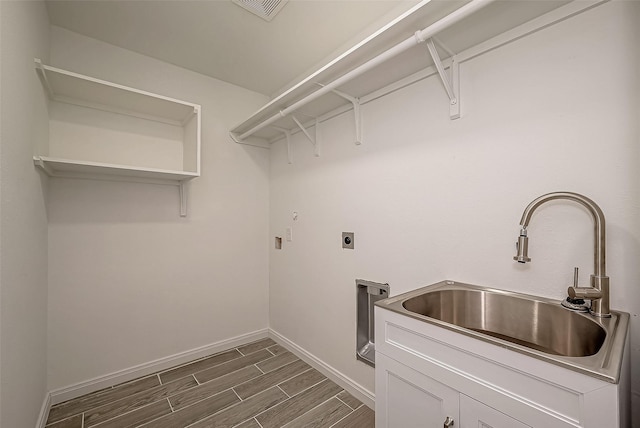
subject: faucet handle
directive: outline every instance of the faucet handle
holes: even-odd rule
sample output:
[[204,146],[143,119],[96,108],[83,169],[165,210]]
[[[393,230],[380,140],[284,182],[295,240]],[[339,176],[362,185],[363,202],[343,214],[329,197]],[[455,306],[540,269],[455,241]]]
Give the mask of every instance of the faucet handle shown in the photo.
[[603,296],[601,290],[592,286],[590,287],[579,287],[578,282],[578,267],[574,267],[574,275],[573,286],[568,287],[567,293],[568,293],[570,299],[576,301],[574,300],[586,299],[590,300],[599,299]]
[[576,290],[580,289],[579,288],[578,283],[578,267],[574,267],[574,273],[573,286],[569,286],[567,290],[568,297],[560,303],[561,305],[571,310],[582,312],[588,312],[588,307],[582,297],[576,295]]
[[567,292],[568,295],[567,300],[570,303],[574,305],[583,305],[585,296],[578,296],[576,291],[580,288],[578,284],[579,268],[574,266],[573,286],[568,287]]

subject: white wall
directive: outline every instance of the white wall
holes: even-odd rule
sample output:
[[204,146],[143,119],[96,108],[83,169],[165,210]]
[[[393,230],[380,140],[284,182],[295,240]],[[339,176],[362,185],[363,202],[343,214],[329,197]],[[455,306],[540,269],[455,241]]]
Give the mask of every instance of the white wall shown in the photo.
[[262,95],[58,28],[52,27],[51,63],[55,66],[202,105],[202,176],[190,183],[187,218],[180,218],[177,188],[169,186],[62,179],[52,179],[49,208],[49,387],[53,390],[209,344],[266,328],[268,324],[268,184],[269,156],[267,150],[237,145],[229,140],[228,129],[261,106],[267,99]]
[[[463,118],[453,121],[449,120],[447,99],[438,77],[434,76],[363,106],[363,145],[354,146],[351,112],[321,124],[322,156],[314,159],[311,145],[298,133],[293,140],[294,164],[288,165],[284,141],[274,143],[271,153],[270,209],[271,236],[284,236],[286,227],[293,227],[293,242],[284,242],[282,250],[270,249],[270,321],[273,329],[373,392],[373,370],[355,359],[355,278],[390,283],[392,296],[446,279],[563,299],[575,265],[580,267],[583,286],[593,270],[593,227],[590,215],[578,203],[550,202],[537,211],[529,228],[531,264],[521,265],[512,260],[522,212],[530,201],[547,192],[563,190],[586,194],[599,204],[607,217],[608,274],[611,279],[612,307],[632,313],[633,389],[640,393],[640,323],[638,305],[640,298],[640,171],[638,52],[640,5],[636,2],[611,2],[460,65]],[[355,251],[341,249],[341,231],[355,231]],[[297,221],[292,221],[292,211],[300,213]]]
[[48,132],[46,99],[34,69],[33,57],[47,58],[49,28],[46,8],[43,2],[21,2],[1,1],[0,6],[1,70],[0,194],[0,427],[34,427],[47,392],[46,377],[47,269],[47,222],[45,206],[46,182],[35,169],[32,160],[35,145],[46,141]]

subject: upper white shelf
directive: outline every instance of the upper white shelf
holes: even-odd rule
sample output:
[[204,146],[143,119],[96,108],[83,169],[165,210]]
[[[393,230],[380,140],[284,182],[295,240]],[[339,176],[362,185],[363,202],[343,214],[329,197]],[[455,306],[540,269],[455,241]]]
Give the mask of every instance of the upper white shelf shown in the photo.
[[187,207],[186,182],[200,175],[201,130],[201,109],[200,105],[148,92],[42,64],[39,59],[35,59],[36,71],[50,100],[48,111],[49,117],[49,131],[47,143],[39,144],[33,162],[50,176],[57,177],[136,182],[177,185],[180,190],[180,214],[186,217]]
[[[446,80],[445,68],[450,68],[454,57],[458,64],[513,40],[517,39],[601,3],[607,0],[520,0],[502,1],[482,0],[460,1],[439,1],[423,0],[413,8],[285,91],[231,130],[232,139],[240,143],[263,145],[260,141],[273,142],[299,127],[293,115],[308,128],[317,119],[323,120],[355,107],[354,100],[362,104],[433,74],[438,74]],[[452,104],[457,103],[451,93],[458,88],[446,89]],[[432,41],[436,56],[427,48]],[[258,137],[258,141],[251,141],[252,137]]]
[[199,105],[102,80],[42,64],[39,59],[35,59],[36,68],[52,100],[113,112],[175,125],[182,125],[188,121],[200,107]]

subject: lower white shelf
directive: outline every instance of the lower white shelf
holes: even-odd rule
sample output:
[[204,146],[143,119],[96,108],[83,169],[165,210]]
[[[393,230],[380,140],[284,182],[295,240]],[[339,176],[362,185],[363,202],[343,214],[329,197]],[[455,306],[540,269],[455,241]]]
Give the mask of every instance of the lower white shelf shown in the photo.
[[166,170],[162,169],[138,167],[123,165],[65,159],[42,156],[34,156],[34,163],[41,168],[49,175],[55,177],[60,177],[81,178],[82,175],[86,178],[98,178],[101,176],[113,176],[113,179],[117,179],[129,181],[137,181],[134,179],[146,179],[161,182],[178,182],[186,180],[190,180],[199,176],[198,173],[183,171]]
[[180,190],[181,216],[186,216],[187,211],[186,206],[187,199],[185,185],[190,180],[199,176],[199,173],[184,171],[167,170],[105,163],[56,158],[44,156],[34,156],[34,164],[40,168],[48,175],[52,177],[73,178],[100,180],[136,182],[155,184],[176,185]]

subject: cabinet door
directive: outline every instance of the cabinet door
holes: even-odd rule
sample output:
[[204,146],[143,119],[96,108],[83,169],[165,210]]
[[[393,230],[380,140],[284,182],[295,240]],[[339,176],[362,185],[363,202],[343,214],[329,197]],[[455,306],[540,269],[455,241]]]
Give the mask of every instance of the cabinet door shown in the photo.
[[458,414],[459,392],[396,361],[387,357],[383,354],[377,352],[376,357],[376,428],[442,428],[447,416],[454,421],[453,427],[457,426]]
[[523,423],[463,394],[460,394],[460,424],[459,428],[531,428],[530,426]]

